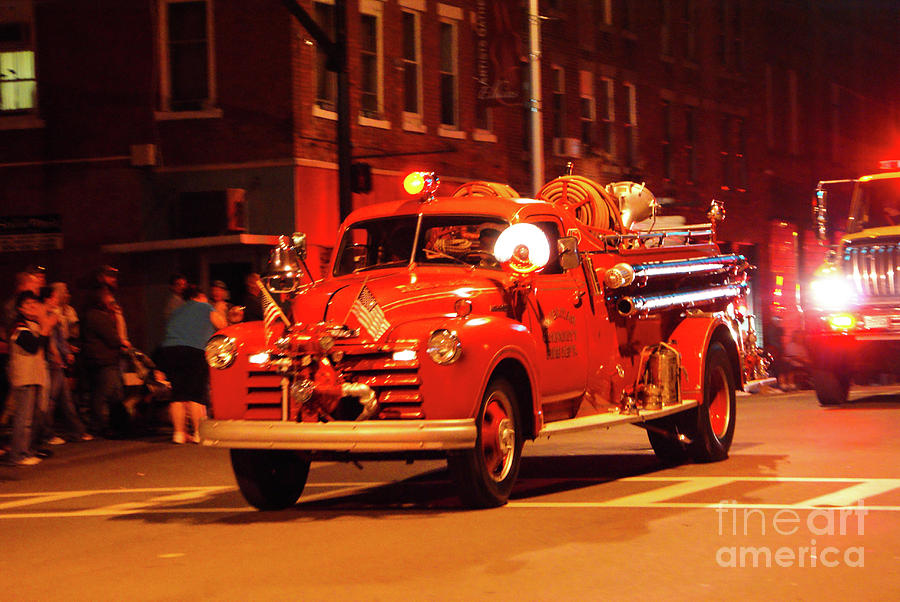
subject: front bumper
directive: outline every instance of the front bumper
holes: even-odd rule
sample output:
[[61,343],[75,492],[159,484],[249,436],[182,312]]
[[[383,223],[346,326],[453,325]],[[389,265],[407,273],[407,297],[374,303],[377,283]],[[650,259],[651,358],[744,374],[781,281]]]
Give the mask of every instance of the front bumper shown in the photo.
[[278,449],[347,452],[382,452],[471,449],[475,447],[477,434],[474,419],[458,420],[376,421],[315,423],[272,421],[225,420],[204,420],[200,426],[200,434],[203,445],[216,447],[254,449]]

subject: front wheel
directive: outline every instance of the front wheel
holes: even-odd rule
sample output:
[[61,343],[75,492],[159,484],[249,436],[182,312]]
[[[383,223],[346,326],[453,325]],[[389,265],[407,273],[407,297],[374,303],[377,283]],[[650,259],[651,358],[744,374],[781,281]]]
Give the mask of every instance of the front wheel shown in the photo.
[[707,352],[702,403],[696,407],[681,413],[650,421],[648,435],[652,447],[657,457],[665,464],[679,464],[689,460],[697,462],[713,462],[727,458],[735,428],[736,400],[733,370],[727,353],[720,343],[712,343]]
[[476,419],[477,435],[475,449],[449,453],[448,465],[459,490],[460,497],[466,505],[473,507],[493,507],[505,504],[510,494],[520,466],[522,448],[524,442],[515,392],[507,381],[500,379],[491,382],[485,392]]
[[840,405],[846,402],[848,398],[850,382],[851,378],[850,374],[830,365],[831,369],[825,368],[817,368],[812,371],[812,379],[817,398],[821,406],[829,406]]
[[303,454],[287,450],[261,450],[231,449],[230,453],[233,470],[240,490],[246,501],[259,510],[279,510],[292,506],[300,496],[305,486],[310,466],[310,460]]

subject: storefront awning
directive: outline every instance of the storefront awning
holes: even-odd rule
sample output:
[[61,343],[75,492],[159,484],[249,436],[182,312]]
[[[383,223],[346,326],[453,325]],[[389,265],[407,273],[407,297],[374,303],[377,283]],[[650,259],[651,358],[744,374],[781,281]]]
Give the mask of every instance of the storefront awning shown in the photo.
[[120,254],[129,253],[153,252],[203,248],[210,248],[230,246],[273,246],[277,244],[278,237],[274,235],[242,234],[232,234],[228,235],[134,242],[103,245],[100,249],[105,253]]

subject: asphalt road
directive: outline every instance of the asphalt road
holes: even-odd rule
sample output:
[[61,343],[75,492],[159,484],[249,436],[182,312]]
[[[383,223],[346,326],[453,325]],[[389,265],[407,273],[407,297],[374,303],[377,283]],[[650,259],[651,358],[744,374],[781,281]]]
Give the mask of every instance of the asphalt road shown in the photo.
[[900,600],[900,386],[854,389],[851,403],[836,409],[821,409],[809,392],[739,397],[736,435],[730,458],[722,463],[660,468],[642,431],[630,426],[566,435],[527,444],[522,473],[508,506],[476,512],[460,508],[442,463],[314,464],[306,491],[296,507],[283,512],[258,512],[246,505],[235,486],[225,450],[171,445],[162,437],[131,441],[99,441],[61,445],[54,457],[33,468],[0,467],[0,586],[10,600],[694,600],[702,598],[753,600]]

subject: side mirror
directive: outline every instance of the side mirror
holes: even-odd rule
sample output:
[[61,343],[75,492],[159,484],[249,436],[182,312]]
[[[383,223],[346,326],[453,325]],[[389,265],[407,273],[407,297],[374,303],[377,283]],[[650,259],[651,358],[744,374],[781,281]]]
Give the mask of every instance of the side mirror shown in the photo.
[[561,268],[566,271],[576,268],[580,265],[580,258],[577,247],[578,239],[574,236],[566,236],[558,239],[557,244],[559,255],[559,260]]
[[816,232],[817,238],[820,244],[824,245],[828,245],[827,220],[827,191],[821,186],[817,187],[813,203],[813,220],[816,226]]

